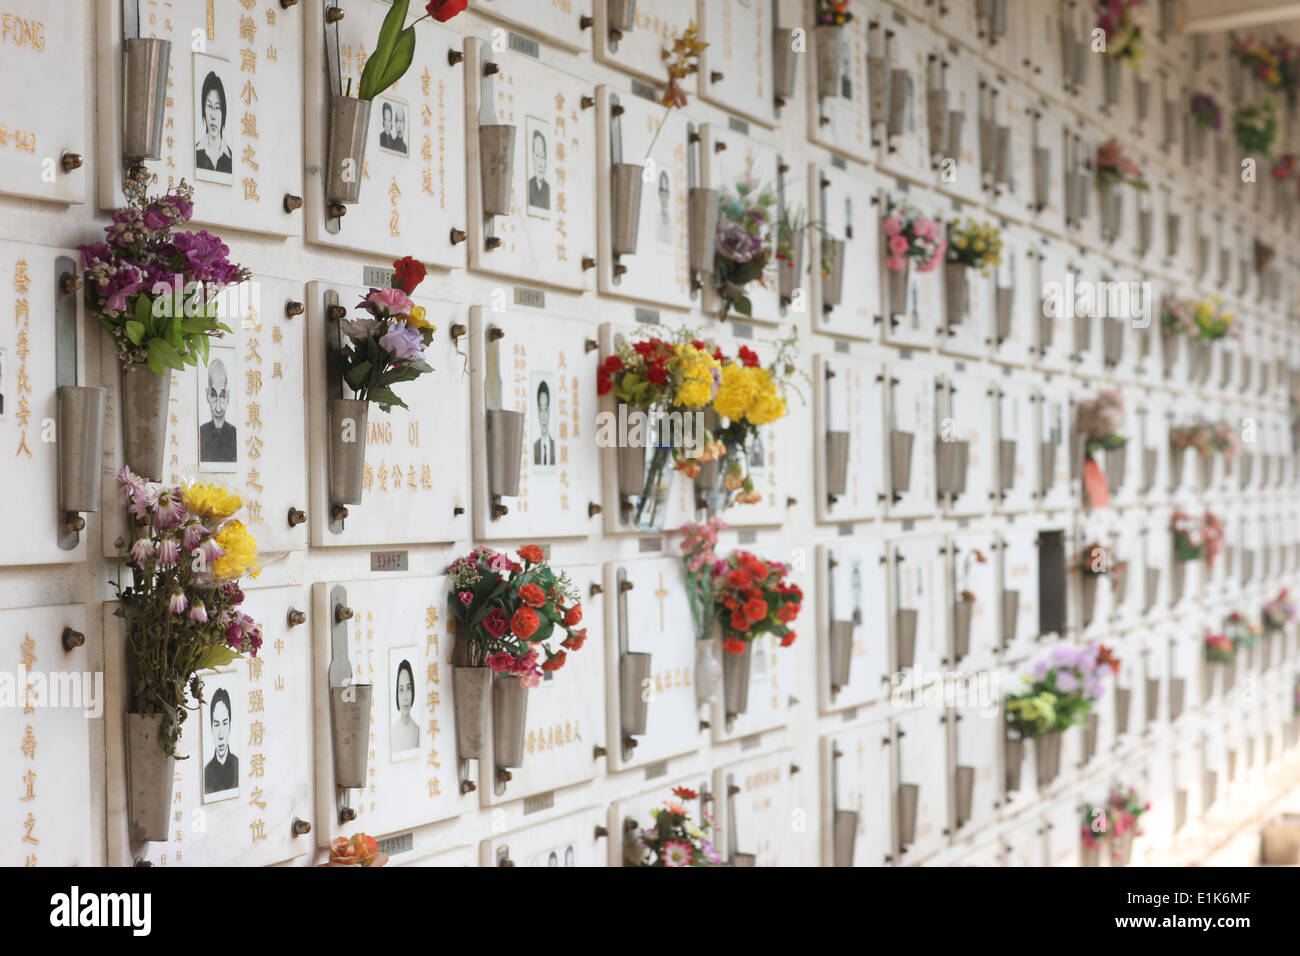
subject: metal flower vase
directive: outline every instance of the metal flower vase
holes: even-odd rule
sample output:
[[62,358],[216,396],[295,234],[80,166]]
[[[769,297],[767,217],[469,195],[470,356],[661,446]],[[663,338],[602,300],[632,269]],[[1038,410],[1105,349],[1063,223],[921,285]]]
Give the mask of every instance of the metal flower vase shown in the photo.
[[859,814],[855,811],[835,809],[833,820],[833,866],[838,867],[853,867]]
[[170,389],[170,371],[155,375],[146,365],[135,364],[122,369],[122,401],[123,453],[125,465],[135,474],[157,481],[163,478]]
[[334,95],[331,99],[325,178],[325,196],[327,203],[356,204],[359,200],[372,105],[370,100]]
[[850,440],[850,432],[846,430],[828,431],[825,440],[827,465],[826,476],[826,491],[828,495],[837,496],[845,494],[847,490],[848,456]]
[[359,504],[362,500],[365,453],[369,401],[337,398],[328,401],[329,434],[328,439],[329,456],[328,469],[329,496],[331,505]]
[[782,305],[787,305],[793,302],[796,291],[799,287],[803,271],[803,264],[805,231],[800,229],[790,231],[788,249],[784,255],[777,256],[777,269],[778,291]]
[[330,688],[330,703],[335,783],[338,788],[358,789],[367,786],[367,771],[370,725],[373,700],[373,684],[349,684]]
[[898,608],[895,612],[895,633],[896,671],[912,667],[914,663],[916,642],[916,633],[918,617],[918,610],[910,608]]
[[962,324],[969,314],[970,300],[969,268],[961,262],[945,261],[943,265],[946,316],[949,329]]
[[1010,439],[1004,438],[999,440],[999,476],[1000,490],[1005,493],[1010,491],[1015,485],[1015,474],[1017,439]]
[[1043,738],[1035,740],[1035,750],[1038,782],[1039,788],[1046,788],[1059,776],[1062,735],[1059,731],[1048,732]]
[[838,94],[839,76],[839,50],[844,35],[839,27],[822,25],[815,28],[814,37],[817,59],[817,92],[819,99],[833,98]]
[[145,716],[130,712],[126,716],[126,748],[128,783],[129,819],[132,841],[164,842],[169,839],[172,814],[173,786],[176,759],[165,752],[158,738],[162,716]]
[[1002,594],[1002,616],[1001,620],[1002,632],[1002,646],[1005,648],[1014,642],[1018,629],[1019,601],[1019,589],[1003,589]]
[[906,847],[914,842],[919,800],[919,784],[904,784],[899,785],[898,799],[899,827],[899,841],[900,847]]
[[1024,756],[1024,740],[1006,738],[1004,742],[1005,788],[1008,793],[1019,791],[1021,787],[1021,773]]
[[509,215],[510,210],[517,128],[514,124],[483,124],[478,127],[482,209],[485,216]]
[[973,802],[973,795],[976,772],[975,767],[959,765],[954,768],[955,811],[957,827],[961,827],[970,820]]
[[1104,452],[1105,471],[1109,487],[1112,493],[1120,490],[1123,486],[1126,478],[1127,444],[1114,448],[1107,448]]
[[715,250],[714,245],[719,215],[718,195],[717,190],[703,187],[692,187],[688,192],[689,263],[692,273],[711,274]]
[[1092,622],[1095,615],[1095,608],[1098,585],[1101,575],[1084,571],[1081,575],[1081,608],[1082,624],[1086,629]]
[[914,433],[891,428],[890,435],[890,463],[892,491],[896,496],[904,494],[909,490],[912,465],[912,455],[914,439]]
[[744,651],[739,653],[723,652],[723,687],[725,716],[729,721],[747,712],[752,658],[752,642],[744,641]]
[[784,106],[794,95],[797,82],[799,57],[793,28],[776,28],[773,34],[773,85],[774,99],[777,106]]
[[455,716],[458,757],[463,760],[483,758],[488,715],[491,697],[492,672],[489,668],[464,666],[452,668],[452,685]]
[[846,243],[844,239],[823,237],[821,244],[821,262],[822,278],[821,282],[822,304],[824,309],[836,307],[842,303]]
[[523,438],[526,417],[523,412],[501,409],[488,409],[486,413],[487,423],[486,431],[489,493],[494,497],[513,497],[519,494],[521,463],[520,449]]
[[504,769],[521,767],[524,763],[528,690],[517,677],[498,673],[494,678],[492,694],[493,732],[493,761],[496,767]]
[[58,420],[58,450],[59,508],[62,513],[98,512],[101,500],[102,452],[107,390],[103,387],[63,385],[57,388]]
[[1131,702],[1132,693],[1131,689],[1117,686],[1114,690],[1115,710],[1115,735],[1121,735],[1127,732]]
[[620,716],[622,733],[626,738],[645,734],[648,722],[648,700],[644,689],[651,676],[651,654],[642,652],[628,652],[622,654],[619,661]]
[[171,45],[170,41],[156,38],[131,38],[123,41],[122,157],[128,161],[159,160],[162,152]]
[[637,249],[644,170],[641,165],[630,163],[614,163],[611,169],[611,253],[616,256],[635,254]]
[[846,621],[831,621],[829,632],[830,684],[832,691],[837,691],[848,685],[850,680],[854,623],[851,619]]
[[953,608],[953,625],[954,657],[958,661],[967,656],[969,652],[972,615],[974,599],[962,599],[955,602]]
[[906,315],[911,266],[910,259],[904,259],[903,268],[899,269],[886,268],[886,278],[889,309],[892,317]]

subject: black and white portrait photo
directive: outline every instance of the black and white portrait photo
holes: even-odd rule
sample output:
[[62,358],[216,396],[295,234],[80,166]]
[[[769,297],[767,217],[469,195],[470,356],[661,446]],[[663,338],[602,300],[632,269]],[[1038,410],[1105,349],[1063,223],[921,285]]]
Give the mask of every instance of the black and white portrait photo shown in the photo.
[[236,377],[235,348],[227,346],[212,346],[207,366],[198,368],[199,394],[198,398],[199,444],[199,466],[201,471],[218,472],[232,472],[236,470],[238,459],[237,431],[234,421],[236,410],[234,396]]
[[762,471],[765,467],[765,447],[761,428],[754,431],[749,443],[747,459],[748,468],[752,472]]
[[555,398],[554,391],[554,373],[546,373],[533,373],[530,377],[530,394],[534,403],[531,418],[533,425],[532,464],[535,470],[544,471],[554,470],[557,452],[553,424],[555,417],[552,411]]
[[549,122],[530,115],[526,120],[527,194],[527,211],[529,215],[542,218],[549,218],[551,213],[551,187],[549,179],[551,155],[550,129]]
[[230,97],[236,93],[230,61],[199,53],[194,53],[194,155],[195,179],[203,181],[229,185],[233,184],[233,127],[230,118]]
[[389,650],[389,657],[391,729],[390,738],[390,762],[418,757],[420,745],[420,728],[416,704],[417,700],[415,676],[415,670],[419,663],[418,648],[415,644]]
[[202,678],[204,702],[200,714],[202,719],[200,731],[203,766],[203,803],[209,803],[233,798],[239,795],[239,761],[232,749],[237,739],[234,716],[238,709],[236,702],[242,700],[240,674],[233,670],[205,674]]
[[379,141],[379,149],[405,157],[409,156],[408,134],[409,124],[409,107],[404,101],[384,97],[377,99],[381,122]]
[[668,171],[661,170],[658,175],[657,186],[657,192],[656,241],[659,246],[669,248],[673,246],[673,234],[671,208],[671,185]]
[[842,31],[838,32],[836,47],[837,63],[837,71],[839,79],[839,94],[841,98],[848,100],[853,99],[851,43],[848,31]]
[[862,582],[861,559],[854,559],[851,564],[850,581],[850,592],[853,610],[852,617],[853,623],[860,626],[862,622]]

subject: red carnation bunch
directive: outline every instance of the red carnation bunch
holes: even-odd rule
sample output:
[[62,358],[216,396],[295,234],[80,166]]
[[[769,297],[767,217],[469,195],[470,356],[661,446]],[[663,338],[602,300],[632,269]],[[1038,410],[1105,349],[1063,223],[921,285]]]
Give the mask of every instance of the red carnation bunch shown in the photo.
[[799,614],[804,594],[796,584],[786,581],[789,568],[780,562],[762,560],[750,552],[736,550],[730,557],[715,564],[713,572],[713,587],[716,613],[722,625],[724,649],[730,653],[743,653],[747,644],[764,634],[771,634],[781,639],[781,646],[788,646],[794,642],[796,634],[789,626]]

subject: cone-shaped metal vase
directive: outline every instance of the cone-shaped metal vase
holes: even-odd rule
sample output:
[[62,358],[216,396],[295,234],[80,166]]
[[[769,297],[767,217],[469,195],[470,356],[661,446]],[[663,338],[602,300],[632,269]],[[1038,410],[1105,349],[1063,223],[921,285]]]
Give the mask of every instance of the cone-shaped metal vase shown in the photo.
[[1105,317],[1103,321],[1103,350],[1105,364],[1109,367],[1116,367],[1122,361],[1124,349],[1124,320],[1112,317]]
[[891,429],[890,434],[890,461],[892,490],[895,495],[905,494],[910,487],[914,433]]
[[1181,214],[1169,211],[1166,215],[1166,252],[1169,257],[1174,257],[1178,255],[1181,235]]
[[821,289],[823,306],[833,308],[842,302],[846,240],[827,237],[823,237],[821,243],[821,266],[822,272]]
[[959,661],[969,653],[970,637],[972,613],[974,602],[970,600],[960,600],[954,603],[953,612],[954,646],[954,656]]
[[1127,444],[1104,450],[1105,470],[1108,483],[1111,493],[1118,492],[1123,486],[1126,478]]
[[651,675],[651,654],[642,652],[623,653],[619,662],[620,714],[622,733],[626,736],[645,735],[648,719],[648,696],[644,692]]
[[1049,491],[1055,484],[1055,470],[1057,447],[1055,443],[1048,441],[1040,442],[1041,463],[1040,461],[1042,491]]
[[869,117],[873,127],[887,123],[890,98],[890,83],[892,76],[886,57],[868,55],[867,61],[868,71]]
[[57,391],[58,413],[58,448],[59,506],[62,511],[98,512],[101,499],[102,451],[107,389],[103,387],[60,386]]
[[1170,486],[1173,491],[1180,488],[1182,483],[1186,449],[1171,444],[1171,452],[1169,462]]
[[948,132],[948,95],[946,90],[941,88],[929,88],[927,92],[927,123],[931,156],[942,157],[946,148]]
[[453,667],[452,672],[454,709],[455,713],[458,757],[463,760],[483,758],[488,715],[491,696],[492,671],[486,667]]
[[1200,490],[1204,491],[1209,490],[1213,483],[1214,471],[1214,460],[1213,456],[1207,454],[1198,458],[1199,472],[1199,484]]
[[333,738],[334,776],[338,788],[364,788],[366,783],[370,725],[373,697],[373,684],[352,684],[347,686],[330,688],[331,727]]
[[1054,341],[1055,328],[1056,324],[1056,317],[1049,315],[1042,315],[1040,319],[1040,337],[1041,345],[1044,350],[1050,349]]
[[847,492],[847,473],[850,431],[828,431],[825,438],[825,443],[827,460],[826,485],[827,494],[839,496]]
[[902,316],[906,314],[910,274],[911,268],[909,259],[905,259],[903,268],[898,270],[886,268],[886,276],[888,303],[891,316]]
[[947,323],[950,328],[957,326],[964,322],[969,313],[970,296],[968,267],[959,262],[944,261],[943,269]]
[[955,159],[961,156],[965,117],[965,112],[961,110],[950,110],[947,115],[947,125],[944,155]]
[[1005,647],[1014,642],[1018,629],[1019,589],[1004,589],[1002,593],[1002,616],[1001,620],[1002,632],[1002,646]]
[[370,100],[335,95],[331,97],[325,176],[325,195],[328,203],[356,204],[359,200],[372,104]]
[[689,246],[690,268],[693,272],[710,273],[712,269],[719,211],[717,190],[700,187],[693,187],[689,190],[688,199]]
[[1171,604],[1176,604],[1180,602],[1183,596],[1185,583],[1187,562],[1182,561],[1175,559],[1173,563],[1171,578]]
[[481,193],[484,216],[509,215],[510,209],[517,127],[512,124],[487,124],[478,126],[480,158]]
[[728,721],[747,712],[752,656],[752,643],[746,640],[744,650],[740,653],[723,652],[724,711]]
[[161,159],[171,46],[170,41],[156,38],[131,38],[123,41],[123,99],[122,156],[128,160],[156,160]]
[[899,840],[900,846],[905,847],[915,842],[915,831],[919,798],[919,784],[900,784],[898,797],[899,803]]
[[1084,762],[1092,761],[1096,754],[1099,734],[1100,716],[1095,713],[1087,715],[1084,733]]
[[859,814],[855,811],[835,809],[834,813],[833,826],[833,865],[837,867],[851,867],[853,863]]
[[166,754],[158,738],[162,715],[149,717],[128,713],[126,717],[126,749],[128,781],[129,817],[132,841],[162,842],[169,840],[169,827],[172,815],[173,784],[176,759]]
[[796,86],[798,71],[798,53],[795,49],[794,29],[790,28],[776,28],[773,35],[773,89],[775,99],[778,105],[783,105],[793,97]]
[[1035,752],[1038,784],[1040,788],[1046,788],[1059,775],[1059,769],[1061,738],[1061,732],[1050,732],[1042,738],[1035,740]]
[[1014,301],[1014,288],[998,286],[995,290],[995,300],[997,344],[1003,343],[1011,337],[1012,325],[1012,309]]
[[1149,567],[1143,570],[1145,575],[1144,612],[1148,612],[1153,609],[1158,598],[1160,568]]
[[848,685],[850,678],[854,621],[831,621],[828,636],[829,640],[830,684],[832,690],[838,690]]
[[635,27],[635,13],[637,0],[606,0],[606,9],[607,25],[610,30],[616,30],[623,33],[630,32]]
[[1145,255],[1151,248],[1153,232],[1152,228],[1153,222],[1153,213],[1151,209],[1138,209],[1138,250],[1140,255]]
[[1115,731],[1118,736],[1127,732],[1128,726],[1132,692],[1130,688],[1116,687],[1114,691],[1115,697]]
[[969,471],[969,458],[970,444],[968,440],[960,440],[951,443],[953,447],[953,453],[952,470],[950,478],[949,492],[954,496],[965,494]]
[[1050,150],[1046,147],[1034,147],[1033,152],[1033,159],[1035,203],[1038,210],[1045,209],[1049,202],[1051,174]]
[[1179,335],[1167,329],[1161,329],[1162,357],[1162,368],[1164,377],[1171,377],[1175,366],[1178,360]]
[[362,500],[362,482],[364,466],[369,402],[365,400],[345,399],[328,399],[328,446],[329,452],[328,473],[330,504],[359,504]]
[[497,768],[518,768],[524,764],[528,691],[518,678],[498,673],[493,681],[492,698],[493,728],[493,761]]
[[1169,705],[1170,719],[1175,720],[1182,714],[1184,705],[1186,684],[1186,678],[1170,678],[1169,689]]
[[525,413],[499,409],[488,409],[486,413],[487,421],[487,444],[489,493],[494,496],[518,496],[521,465],[521,451],[525,421]]
[[643,180],[643,168],[640,164],[624,163],[614,163],[611,169],[611,251],[615,256],[635,254],[637,247]]
[[1205,771],[1202,790],[1203,806],[1207,808],[1214,804],[1217,794],[1217,783],[1218,775],[1217,771]]
[[1081,607],[1082,623],[1085,628],[1092,623],[1094,616],[1097,591],[1100,575],[1085,572],[1081,574]]
[[999,439],[999,486],[1001,491],[1008,492],[1015,486],[1015,471],[1017,439]]
[[1100,844],[1095,843],[1090,847],[1086,845],[1082,846],[1080,851],[1082,867],[1096,867],[1100,865]]
[[782,303],[787,304],[794,300],[795,290],[799,288],[803,272],[804,241],[805,237],[804,230],[800,229],[791,231],[789,238],[790,245],[788,254],[777,259],[778,292]]
[[1174,818],[1174,828],[1175,832],[1181,831],[1187,822],[1188,792],[1186,789],[1178,789],[1175,793]]
[[1159,716],[1160,691],[1161,683],[1160,678],[1146,678],[1145,683],[1145,709],[1146,723],[1150,724],[1156,721]]
[[125,464],[137,475],[158,481],[163,478],[168,407],[170,388],[170,370],[160,375],[152,373],[147,365],[135,364],[122,370],[122,402],[123,452]]
[[956,823],[959,828],[970,820],[973,800],[973,791],[975,779],[975,768],[970,766],[963,766],[959,765],[955,767],[954,779]]
[[1092,319],[1087,316],[1076,316],[1074,325],[1075,339],[1075,353],[1082,355],[1090,351],[1092,339]]
[[1024,740],[1005,739],[1004,743],[1005,765],[1005,788],[1008,793],[1019,791],[1021,784],[1021,772],[1024,755]]
[[817,26],[813,32],[817,58],[817,94],[819,99],[833,98],[838,94],[839,66],[839,46],[845,36],[837,26]]
[[903,135],[906,131],[904,125],[907,114],[907,105],[913,94],[913,77],[909,70],[893,68],[890,73],[888,132],[891,137]]
[[916,609],[900,608],[895,610],[895,629],[896,671],[912,667],[914,663],[918,614]]
[[1155,487],[1158,463],[1158,448],[1143,447],[1143,494],[1148,493]]

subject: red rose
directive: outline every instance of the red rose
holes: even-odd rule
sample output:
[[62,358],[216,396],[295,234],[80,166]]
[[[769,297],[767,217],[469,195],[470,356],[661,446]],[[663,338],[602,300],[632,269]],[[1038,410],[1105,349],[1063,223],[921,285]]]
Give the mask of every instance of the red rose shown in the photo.
[[446,22],[465,10],[467,6],[467,0],[431,0],[426,5],[427,14],[439,22]]
[[745,553],[740,557],[739,562],[742,568],[746,571],[759,583],[763,582],[767,577],[770,571],[767,565],[755,557],[751,554]]
[[694,800],[698,798],[698,794],[688,788],[679,786],[672,789],[673,794],[683,800]]
[[581,605],[578,604],[569,609],[565,614],[563,620],[563,624],[567,627],[574,627],[582,621],[583,613]]
[[740,605],[734,598],[728,596],[723,599],[724,606],[729,610],[734,611],[738,609]]
[[734,569],[728,572],[727,579],[729,584],[734,587],[742,589],[746,589],[751,587],[753,582],[751,577],[746,571],[738,569]]
[[530,544],[518,548],[518,555],[530,564],[538,564],[544,561],[545,558],[543,550],[538,546],[534,544]]
[[514,561],[510,561],[509,566],[512,574],[519,574],[523,569],[521,565]]
[[724,355],[721,349],[717,348],[713,354],[714,359],[720,363],[724,363],[725,361]]
[[798,604],[792,603],[785,603],[780,608],[778,612],[778,618],[783,623],[788,623],[794,620],[798,615],[800,608]]
[[728,638],[723,645],[725,651],[732,654],[740,654],[744,652],[746,647],[746,642],[738,638]]
[[426,270],[422,263],[408,255],[394,261],[395,277],[395,282],[407,295],[411,294],[427,275]]
[[759,365],[759,359],[756,353],[747,347],[742,345],[739,349],[739,356],[742,362],[745,367],[755,367]]
[[526,607],[516,611],[510,622],[510,629],[516,636],[523,640],[528,640],[537,630],[539,626],[539,620],[535,611]]
[[633,344],[633,350],[639,355],[644,358],[649,356],[654,350],[653,340],[637,342]]
[[795,641],[797,636],[795,631],[791,630],[781,639],[780,643],[782,647],[790,646]]
[[573,632],[561,642],[562,646],[574,651],[580,650],[585,643],[587,636],[587,630],[585,628]]
[[598,375],[598,395],[605,395],[612,391],[613,386],[611,381],[602,370]]
[[545,593],[541,587],[532,583],[521,586],[516,593],[524,604],[532,608],[539,608],[545,605],[547,601]]
[[567,655],[566,651],[560,650],[541,665],[542,671],[557,671],[564,665]]
[[747,600],[742,609],[744,614],[747,619],[753,622],[757,622],[763,620],[768,615],[768,608],[766,602],[760,599]]
[[493,638],[500,638],[505,632],[508,626],[508,622],[502,609],[496,606],[488,613],[482,621],[482,626]]
[[663,359],[658,359],[647,369],[646,378],[651,384],[662,386],[668,384],[668,374],[666,363]]
[[732,613],[730,624],[733,630],[743,632],[748,631],[750,625],[750,621],[741,610],[737,610]]

